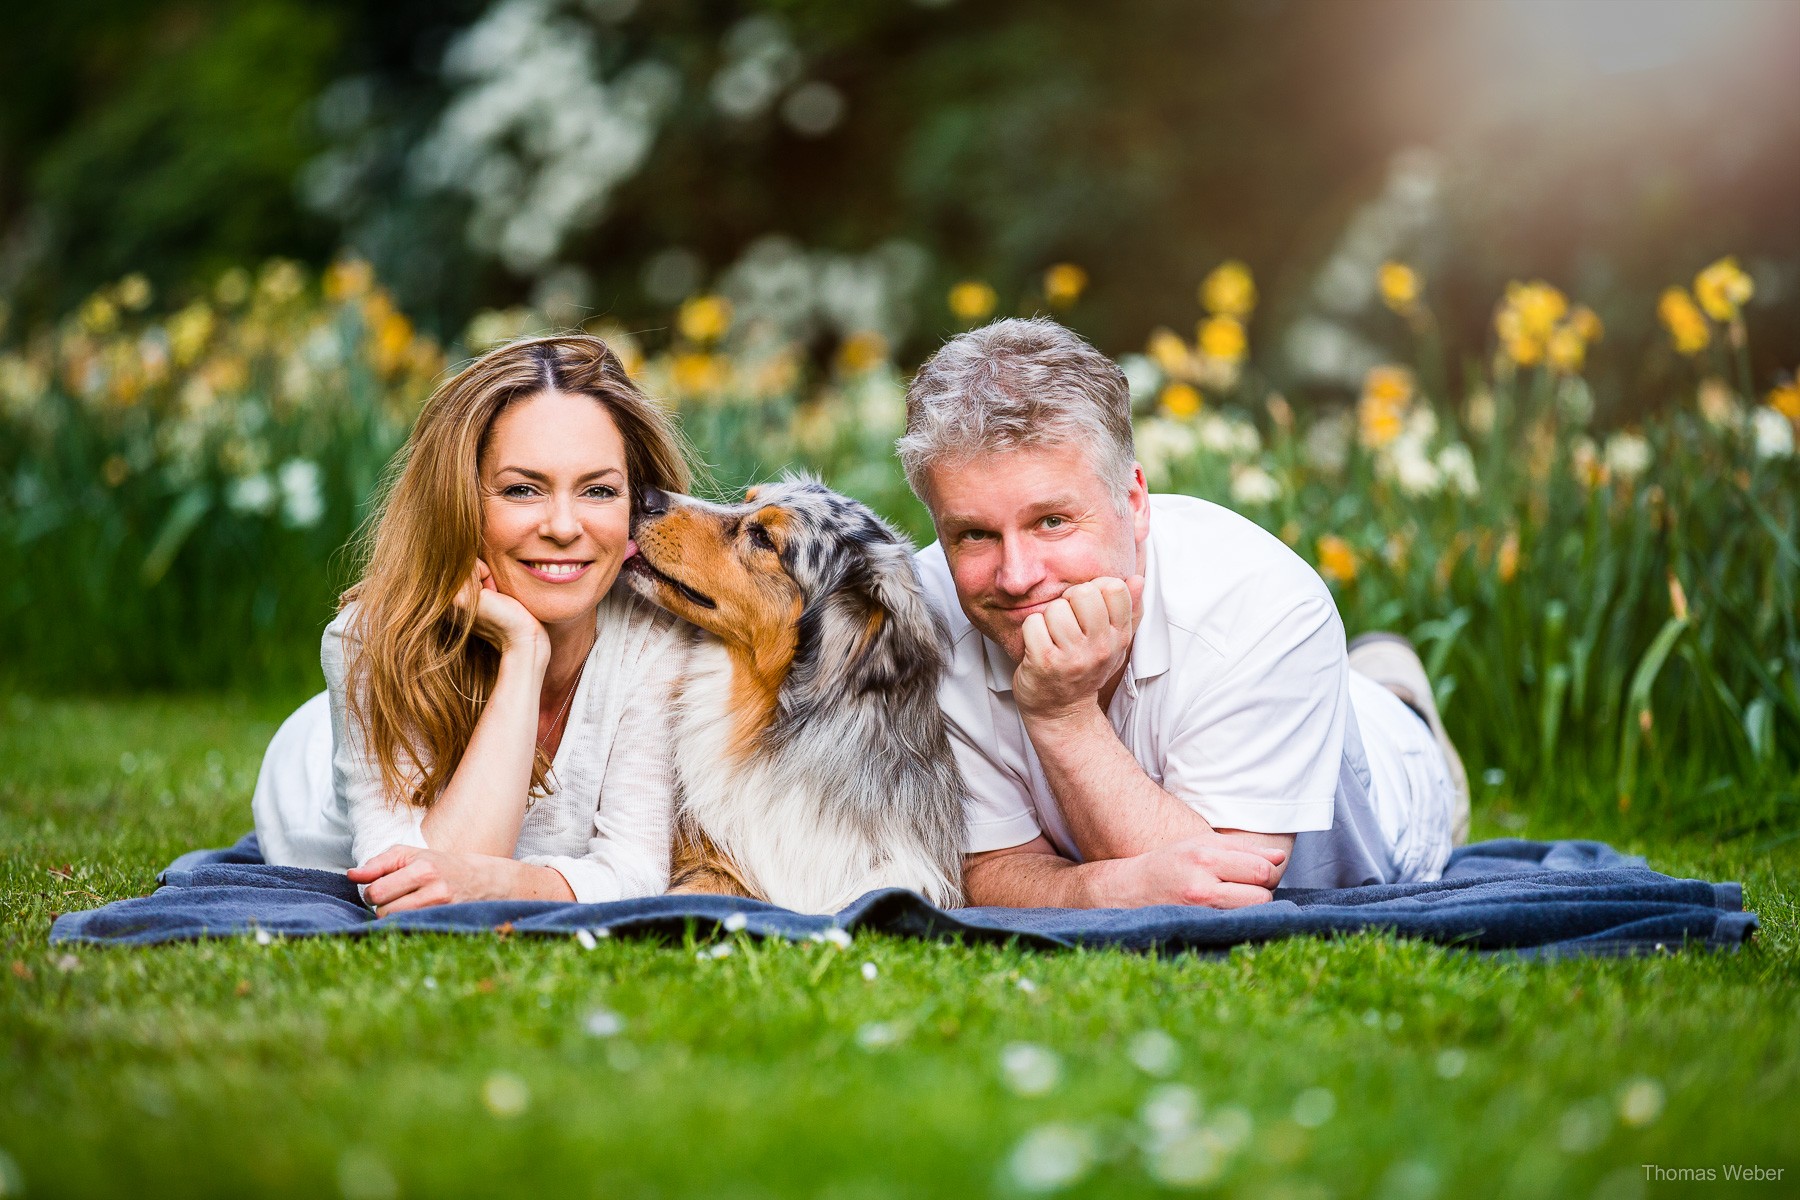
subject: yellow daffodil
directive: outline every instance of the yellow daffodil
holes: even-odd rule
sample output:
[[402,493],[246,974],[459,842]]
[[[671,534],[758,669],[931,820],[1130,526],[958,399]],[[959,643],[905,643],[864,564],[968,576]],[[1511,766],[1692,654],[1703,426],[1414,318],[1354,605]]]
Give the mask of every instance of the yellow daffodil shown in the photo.
[[147,277],[140,273],[133,273],[120,280],[115,290],[115,294],[119,305],[128,311],[139,312],[146,308],[153,298],[153,292]]
[[1422,289],[1418,273],[1411,267],[1398,261],[1386,261],[1379,268],[1377,281],[1380,294],[1384,304],[1396,313],[1407,315],[1415,309]]
[[1520,366],[1531,366],[1543,361],[1548,349],[1548,343],[1559,323],[1569,311],[1568,300],[1560,290],[1540,279],[1527,283],[1513,282],[1508,284],[1503,301],[1495,314],[1495,329],[1507,357]]
[[299,297],[307,284],[303,268],[295,261],[284,259],[272,259],[262,268],[257,283],[258,297],[271,305],[282,305]]
[[1546,344],[1546,356],[1550,366],[1562,374],[1577,374],[1583,369],[1587,342],[1572,324],[1564,324],[1556,328],[1551,334]]
[[118,326],[118,309],[111,299],[100,293],[94,293],[84,302],[79,310],[78,319],[82,328],[91,333],[105,335]]
[[1186,343],[1177,335],[1166,328],[1157,328],[1149,337],[1146,348],[1149,355],[1166,376],[1181,377],[1190,374],[1192,370],[1192,356]]
[[1367,375],[1357,411],[1360,443],[1369,449],[1381,449],[1393,443],[1406,428],[1406,419],[1414,397],[1415,387],[1412,373],[1402,366],[1383,365],[1372,368]]
[[169,319],[166,328],[171,354],[177,367],[184,367],[196,360],[204,350],[212,336],[216,322],[212,309],[202,301],[195,301]]
[[703,345],[715,342],[727,332],[732,322],[733,312],[731,302],[721,295],[707,294],[689,298],[681,305],[677,315],[677,328],[681,336],[691,342]]
[[1576,331],[1583,340],[1590,345],[1601,341],[1604,336],[1604,325],[1596,313],[1586,305],[1577,305],[1569,313],[1567,325]]
[[995,290],[985,282],[977,280],[965,280],[952,287],[947,298],[949,308],[953,316],[960,322],[968,324],[983,320],[993,312],[997,304],[997,296]]
[[1661,295],[1658,305],[1658,315],[1668,331],[1675,349],[1681,354],[1692,357],[1703,351],[1710,342],[1710,329],[1702,312],[1685,289],[1678,287],[1668,287]]
[[675,355],[673,363],[673,378],[678,391],[691,396],[715,394],[723,390],[729,377],[728,361],[721,355],[688,351]]
[[1516,530],[1508,530],[1499,547],[1496,557],[1496,572],[1499,580],[1503,585],[1512,583],[1517,574],[1520,557],[1520,549],[1519,536]]
[[889,349],[887,339],[879,333],[871,331],[862,331],[845,338],[838,348],[836,362],[838,369],[845,374],[860,374],[876,367],[886,361]]
[[369,352],[371,361],[382,374],[393,374],[406,364],[414,333],[410,320],[397,310],[385,290],[376,289],[365,304],[365,320],[369,335]]
[[1241,320],[1248,317],[1255,308],[1258,296],[1252,273],[1244,263],[1231,259],[1217,267],[1204,278],[1199,290],[1199,297],[1204,308],[1213,315],[1234,317]]
[[1713,320],[1723,323],[1736,319],[1742,306],[1752,297],[1754,289],[1752,280],[1739,266],[1735,257],[1727,256],[1706,267],[1697,274],[1694,284],[1694,295],[1700,306]]
[[1247,336],[1243,325],[1236,317],[1221,315],[1207,318],[1200,323],[1197,330],[1197,340],[1201,352],[1209,358],[1235,363],[1243,359],[1247,350]]
[[1058,263],[1049,268],[1045,273],[1043,284],[1046,299],[1054,307],[1065,308],[1074,304],[1084,292],[1089,282],[1088,273],[1080,266],[1070,263]]
[[1506,293],[1507,304],[1518,313],[1524,332],[1529,336],[1546,339],[1553,328],[1569,311],[1568,301],[1562,292],[1553,286],[1539,279],[1524,284],[1516,283],[1509,284]]
[[230,308],[243,304],[250,296],[251,282],[249,274],[243,267],[233,267],[222,273],[214,285],[214,297],[220,304]]
[[1768,406],[1779,412],[1791,421],[1800,422],[1800,380],[1790,379],[1771,390],[1766,397]]
[[1610,479],[1610,472],[1594,442],[1590,438],[1582,437],[1575,442],[1572,448],[1570,461],[1572,473],[1582,483],[1591,490],[1604,486]]
[[1176,382],[1165,386],[1159,397],[1162,408],[1169,416],[1183,420],[1192,420],[1203,407],[1204,401],[1198,390],[1186,383]]
[[753,393],[759,397],[768,398],[791,395],[799,381],[801,372],[800,356],[789,347],[766,356],[758,362],[750,374],[749,384]]
[[199,373],[216,395],[229,395],[241,392],[248,383],[250,375],[249,366],[243,359],[227,351],[210,359],[199,368]]
[[1412,542],[1412,536],[1406,529],[1390,533],[1383,546],[1382,558],[1391,568],[1398,572],[1403,572],[1408,564]]
[[374,273],[372,268],[364,259],[348,258],[337,261],[326,271],[323,282],[323,291],[327,300],[336,303],[360,297],[368,293],[374,283]]
[[1265,402],[1265,406],[1276,428],[1285,431],[1290,431],[1294,427],[1295,419],[1292,406],[1281,393],[1271,392]]
[[1708,377],[1700,383],[1697,393],[1697,402],[1700,413],[1709,426],[1716,430],[1736,430],[1742,423],[1744,414],[1736,396],[1729,385],[1717,377]]
[[1355,580],[1358,570],[1357,556],[1347,541],[1335,534],[1324,534],[1317,539],[1316,546],[1319,573],[1328,581],[1347,584]]

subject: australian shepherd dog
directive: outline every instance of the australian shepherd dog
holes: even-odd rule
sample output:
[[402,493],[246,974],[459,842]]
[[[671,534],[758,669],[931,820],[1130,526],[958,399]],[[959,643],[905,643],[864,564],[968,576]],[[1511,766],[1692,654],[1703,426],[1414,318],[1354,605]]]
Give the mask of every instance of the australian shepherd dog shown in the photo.
[[632,529],[639,552],[625,563],[631,588],[704,631],[677,698],[674,724],[677,805],[671,891],[746,895],[801,912],[834,913],[871,889],[910,888],[941,907],[958,905],[964,824],[961,787],[936,695],[943,664],[939,627],[925,602],[907,542],[864,506],[811,481],[789,481],[750,490],[743,504],[720,505],[649,489],[640,495]]

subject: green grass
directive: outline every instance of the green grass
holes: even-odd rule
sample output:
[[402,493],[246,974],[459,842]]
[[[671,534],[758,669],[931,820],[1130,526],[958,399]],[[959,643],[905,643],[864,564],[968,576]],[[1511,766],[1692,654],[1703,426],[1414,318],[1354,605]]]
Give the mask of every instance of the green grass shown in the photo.
[[[697,961],[695,945],[423,936],[65,951],[45,945],[52,914],[150,891],[155,871],[183,849],[232,840],[250,824],[248,797],[259,755],[287,703],[237,698],[49,701],[0,700],[0,1195],[343,1195],[808,1196],[1022,1195],[1033,1171],[1087,1160],[1068,1194],[1154,1194],[1180,1178],[1242,1197],[1782,1195],[1800,1178],[1794,1095],[1800,1094],[1800,858],[1793,843],[1653,841],[1623,827],[1599,831],[1672,873],[1741,880],[1765,927],[1743,954],[1547,964],[1483,958],[1383,937],[1289,941],[1216,959],[938,945],[862,936],[851,946],[734,943],[730,956]],[[1785,1170],[1781,1184],[1646,1184],[1640,1163],[1716,1169],[1730,1161]],[[1478,836],[1592,834],[1504,796],[1483,811]],[[1001,1065],[1011,1043],[1044,1047],[1059,1066],[1053,1087],[1022,1095]],[[1175,1133],[1161,1151],[1142,1115],[1178,1114],[1186,1086],[1201,1104],[1195,1133]],[[1155,1075],[1133,1062],[1133,1038],[1164,1030],[1178,1051]],[[622,1016],[622,1032],[595,1037],[585,1025],[597,1009]],[[1048,1060],[1019,1055],[1022,1075]]]

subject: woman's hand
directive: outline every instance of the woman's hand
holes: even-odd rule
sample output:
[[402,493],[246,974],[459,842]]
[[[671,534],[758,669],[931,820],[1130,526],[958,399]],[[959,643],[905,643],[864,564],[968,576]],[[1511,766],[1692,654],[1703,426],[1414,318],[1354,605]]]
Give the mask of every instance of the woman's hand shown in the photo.
[[473,631],[505,654],[512,649],[531,648],[542,650],[547,661],[549,644],[547,635],[538,621],[517,599],[498,591],[491,571],[485,562],[477,559],[474,569],[455,599],[458,607],[466,611],[473,607],[474,613]]
[[397,845],[346,873],[351,882],[365,886],[365,898],[379,916],[441,904],[500,899],[575,899],[559,871],[490,855],[438,851]]

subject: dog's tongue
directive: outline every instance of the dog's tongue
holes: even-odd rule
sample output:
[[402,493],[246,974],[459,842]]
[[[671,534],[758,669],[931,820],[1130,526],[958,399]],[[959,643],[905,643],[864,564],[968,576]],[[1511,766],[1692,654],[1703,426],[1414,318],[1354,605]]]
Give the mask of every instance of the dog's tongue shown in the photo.
[[628,560],[638,553],[638,547],[634,540],[628,539],[621,563]]

